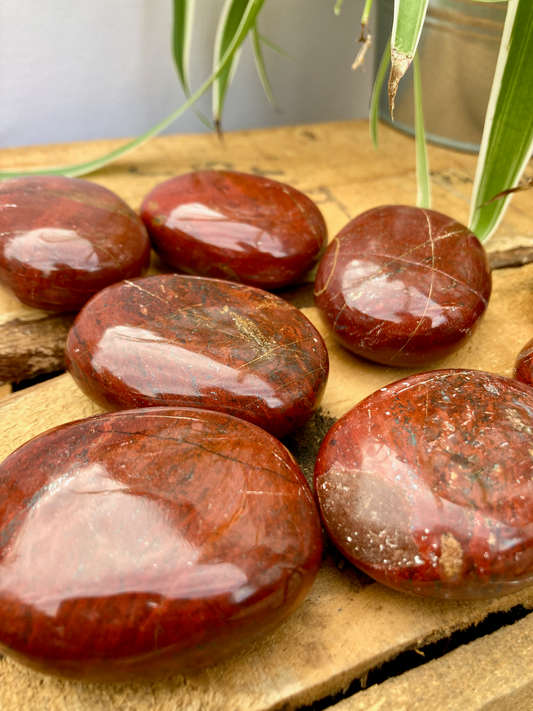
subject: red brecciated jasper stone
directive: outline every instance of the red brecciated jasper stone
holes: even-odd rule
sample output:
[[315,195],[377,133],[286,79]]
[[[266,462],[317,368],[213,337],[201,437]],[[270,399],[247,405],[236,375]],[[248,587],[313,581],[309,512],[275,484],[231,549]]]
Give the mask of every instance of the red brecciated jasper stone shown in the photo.
[[313,267],[320,257],[327,243],[326,225],[318,208],[307,196],[292,187],[264,177],[235,172],[210,170],[194,172],[176,177],[159,185],[148,194],[142,203],[141,216],[149,231],[154,249],[171,265],[187,273],[229,280],[267,289],[273,289],[297,282]]
[[0,183],[0,281],[11,290],[18,299],[29,306],[52,311],[77,311],[99,290],[119,280],[139,276],[149,263],[150,253],[149,237],[142,222],[120,198],[105,188],[87,181],[62,177],[40,176],[12,179]]
[[69,334],[66,347],[67,367],[81,389],[92,399],[109,410],[160,405],[204,407],[238,416],[260,426],[280,438],[300,427],[312,414],[321,400],[328,374],[328,354],[322,338],[311,323],[301,312],[278,297],[255,288],[225,281],[178,275],[161,275],[112,285],[95,296],[79,314]]
[[474,234],[464,226],[450,218],[431,210],[402,206],[386,206],[367,211],[347,224],[328,248],[319,266],[315,283],[315,303],[340,343],[358,355],[383,364],[409,367],[433,362],[456,351],[474,332],[487,306],[491,291],[490,267],[484,249]]
[[533,339],[531,339],[521,350],[516,360],[514,368],[514,377],[518,380],[530,386],[533,386]]
[[378,581],[402,591],[434,597],[466,599],[500,596],[533,583],[533,390],[515,380],[478,371],[442,370],[412,376],[376,391],[340,419],[331,429],[320,448],[315,471],[315,485],[323,520],[334,543],[349,560]]
[[275,629],[299,607],[311,586],[320,565],[322,543],[320,522],[312,494],[301,472],[288,451],[271,436],[255,426],[225,414],[189,408],[152,408],[89,418],[48,431],[17,450],[0,465],[0,650],[39,671],[90,681],[134,679],[173,674],[219,661]]

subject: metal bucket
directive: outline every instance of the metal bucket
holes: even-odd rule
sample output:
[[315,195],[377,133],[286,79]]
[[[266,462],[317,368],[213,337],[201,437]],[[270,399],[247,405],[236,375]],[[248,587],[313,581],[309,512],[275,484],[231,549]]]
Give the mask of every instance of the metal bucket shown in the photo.
[[[429,0],[427,15],[419,46],[425,126],[428,140],[447,147],[472,152],[478,152],[505,18],[507,2],[485,3],[474,0]],[[412,72],[412,66],[399,84],[393,123],[389,112],[386,86],[380,98],[380,118],[405,133],[414,135],[414,106]],[[391,33],[393,13],[393,0],[378,0],[377,46],[376,61],[378,65]]]

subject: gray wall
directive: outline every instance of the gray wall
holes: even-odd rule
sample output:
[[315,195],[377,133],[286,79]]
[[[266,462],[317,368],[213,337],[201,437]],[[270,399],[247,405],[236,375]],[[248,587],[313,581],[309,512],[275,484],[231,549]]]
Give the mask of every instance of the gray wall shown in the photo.
[[[138,135],[171,113],[184,99],[175,75],[170,53],[171,0],[0,0],[0,147]],[[281,113],[274,113],[265,97],[257,77],[250,47],[245,47],[227,102],[223,126],[226,130],[365,117],[368,111],[372,74],[372,56],[368,56],[366,68],[352,73],[350,66],[358,49],[359,23],[364,0],[345,0],[340,18],[334,15],[335,0],[267,0],[260,18],[260,31],[291,54],[289,60],[265,48],[265,58]],[[198,0],[191,72],[194,87],[210,73],[215,26],[223,0]],[[198,132],[206,130],[190,110],[165,132]],[[210,114],[210,99],[206,96],[199,102],[203,111]]]

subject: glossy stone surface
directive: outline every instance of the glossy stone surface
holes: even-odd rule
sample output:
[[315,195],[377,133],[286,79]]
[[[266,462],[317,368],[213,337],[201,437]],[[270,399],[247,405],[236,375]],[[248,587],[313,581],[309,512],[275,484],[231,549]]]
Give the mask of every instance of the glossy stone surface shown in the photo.
[[228,171],[198,171],[173,178],[157,186],[147,195],[142,204],[141,215],[150,233],[154,249],[171,265],[187,273],[230,280],[266,289],[273,289],[297,282],[315,265],[326,246],[327,235],[325,222],[317,206],[304,194],[288,185],[260,176]]
[[533,386],[533,338],[527,342],[518,355],[514,367],[514,377],[518,380],[530,386]]
[[219,280],[173,275],[162,275],[116,284],[102,291],[80,312],[70,332],[66,347],[67,367],[82,390],[107,410],[159,405],[194,406],[223,411],[253,422],[280,438],[295,430],[309,418],[320,402],[328,375],[328,358],[325,344],[316,329],[302,313],[278,297],[255,288]]
[[40,176],[12,179],[0,183],[0,281],[12,291],[19,300],[30,306],[52,311],[77,311],[99,290],[122,279],[140,276],[149,263],[150,247],[148,235],[142,222],[128,206],[112,192],[88,181],[62,177]]
[[434,211],[404,206],[385,206],[368,211],[351,221],[337,236],[328,248],[319,266],[315,283],[315,304],[340,343],[358,355],[377,362],[397,366],[414,366],[433,362],[457,350],[473,334],[487,306],[491,290],[490,268],[484,249],[473,233],[452,219]]
[[478,371],[442,370],[414,375],[375,392],[341,418],[331,429],[320,448],[315,471],[315,486],[324,523],[334,543],[348,559],[378,581],[404,592],[444,598],[480,598],[508,594],[533,582],[533,390],[515,380]]
[[189,409],[153,408],[91,418],[54,429],[23,446],[0,465],[0,650],[38,670],[90,681],[132,679],[171,674],[219,661],[270,632],[291,615],[302,602],[318,571],[322,549],[321,527],[314,500],[302,474],[289,452],[269,434],[246,422],[221,413]]

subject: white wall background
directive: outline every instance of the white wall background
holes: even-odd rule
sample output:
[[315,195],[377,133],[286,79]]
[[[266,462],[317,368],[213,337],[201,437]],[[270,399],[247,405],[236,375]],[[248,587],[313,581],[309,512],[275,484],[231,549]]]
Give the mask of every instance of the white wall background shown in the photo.
[[[170,56],[171,0],[0,0],[0,147],[139,135],[163,119],[184,101]],[[245,47],[234,82],[228,96],[223,126],[226,130],[365,117],[368,113],[373,57],[368,55],[365,69],[352,72],[350,66],[358,48],[359,24],[364,0],[345,0],[340,18],[334,15],[335,0],[268,0],[260,17],[260,31],[292,55],[289,60],[265,48],[265,58],[281,113],[274,113],[265,97],[257,77],[250,47]],[[210,73],[216,24],[223,0],[198,0],[191,69],[193,89]],[[206,129],[190,110],[165,132],[199,132]],[[210,99],[205,95],[198,105],[210,116]]]

